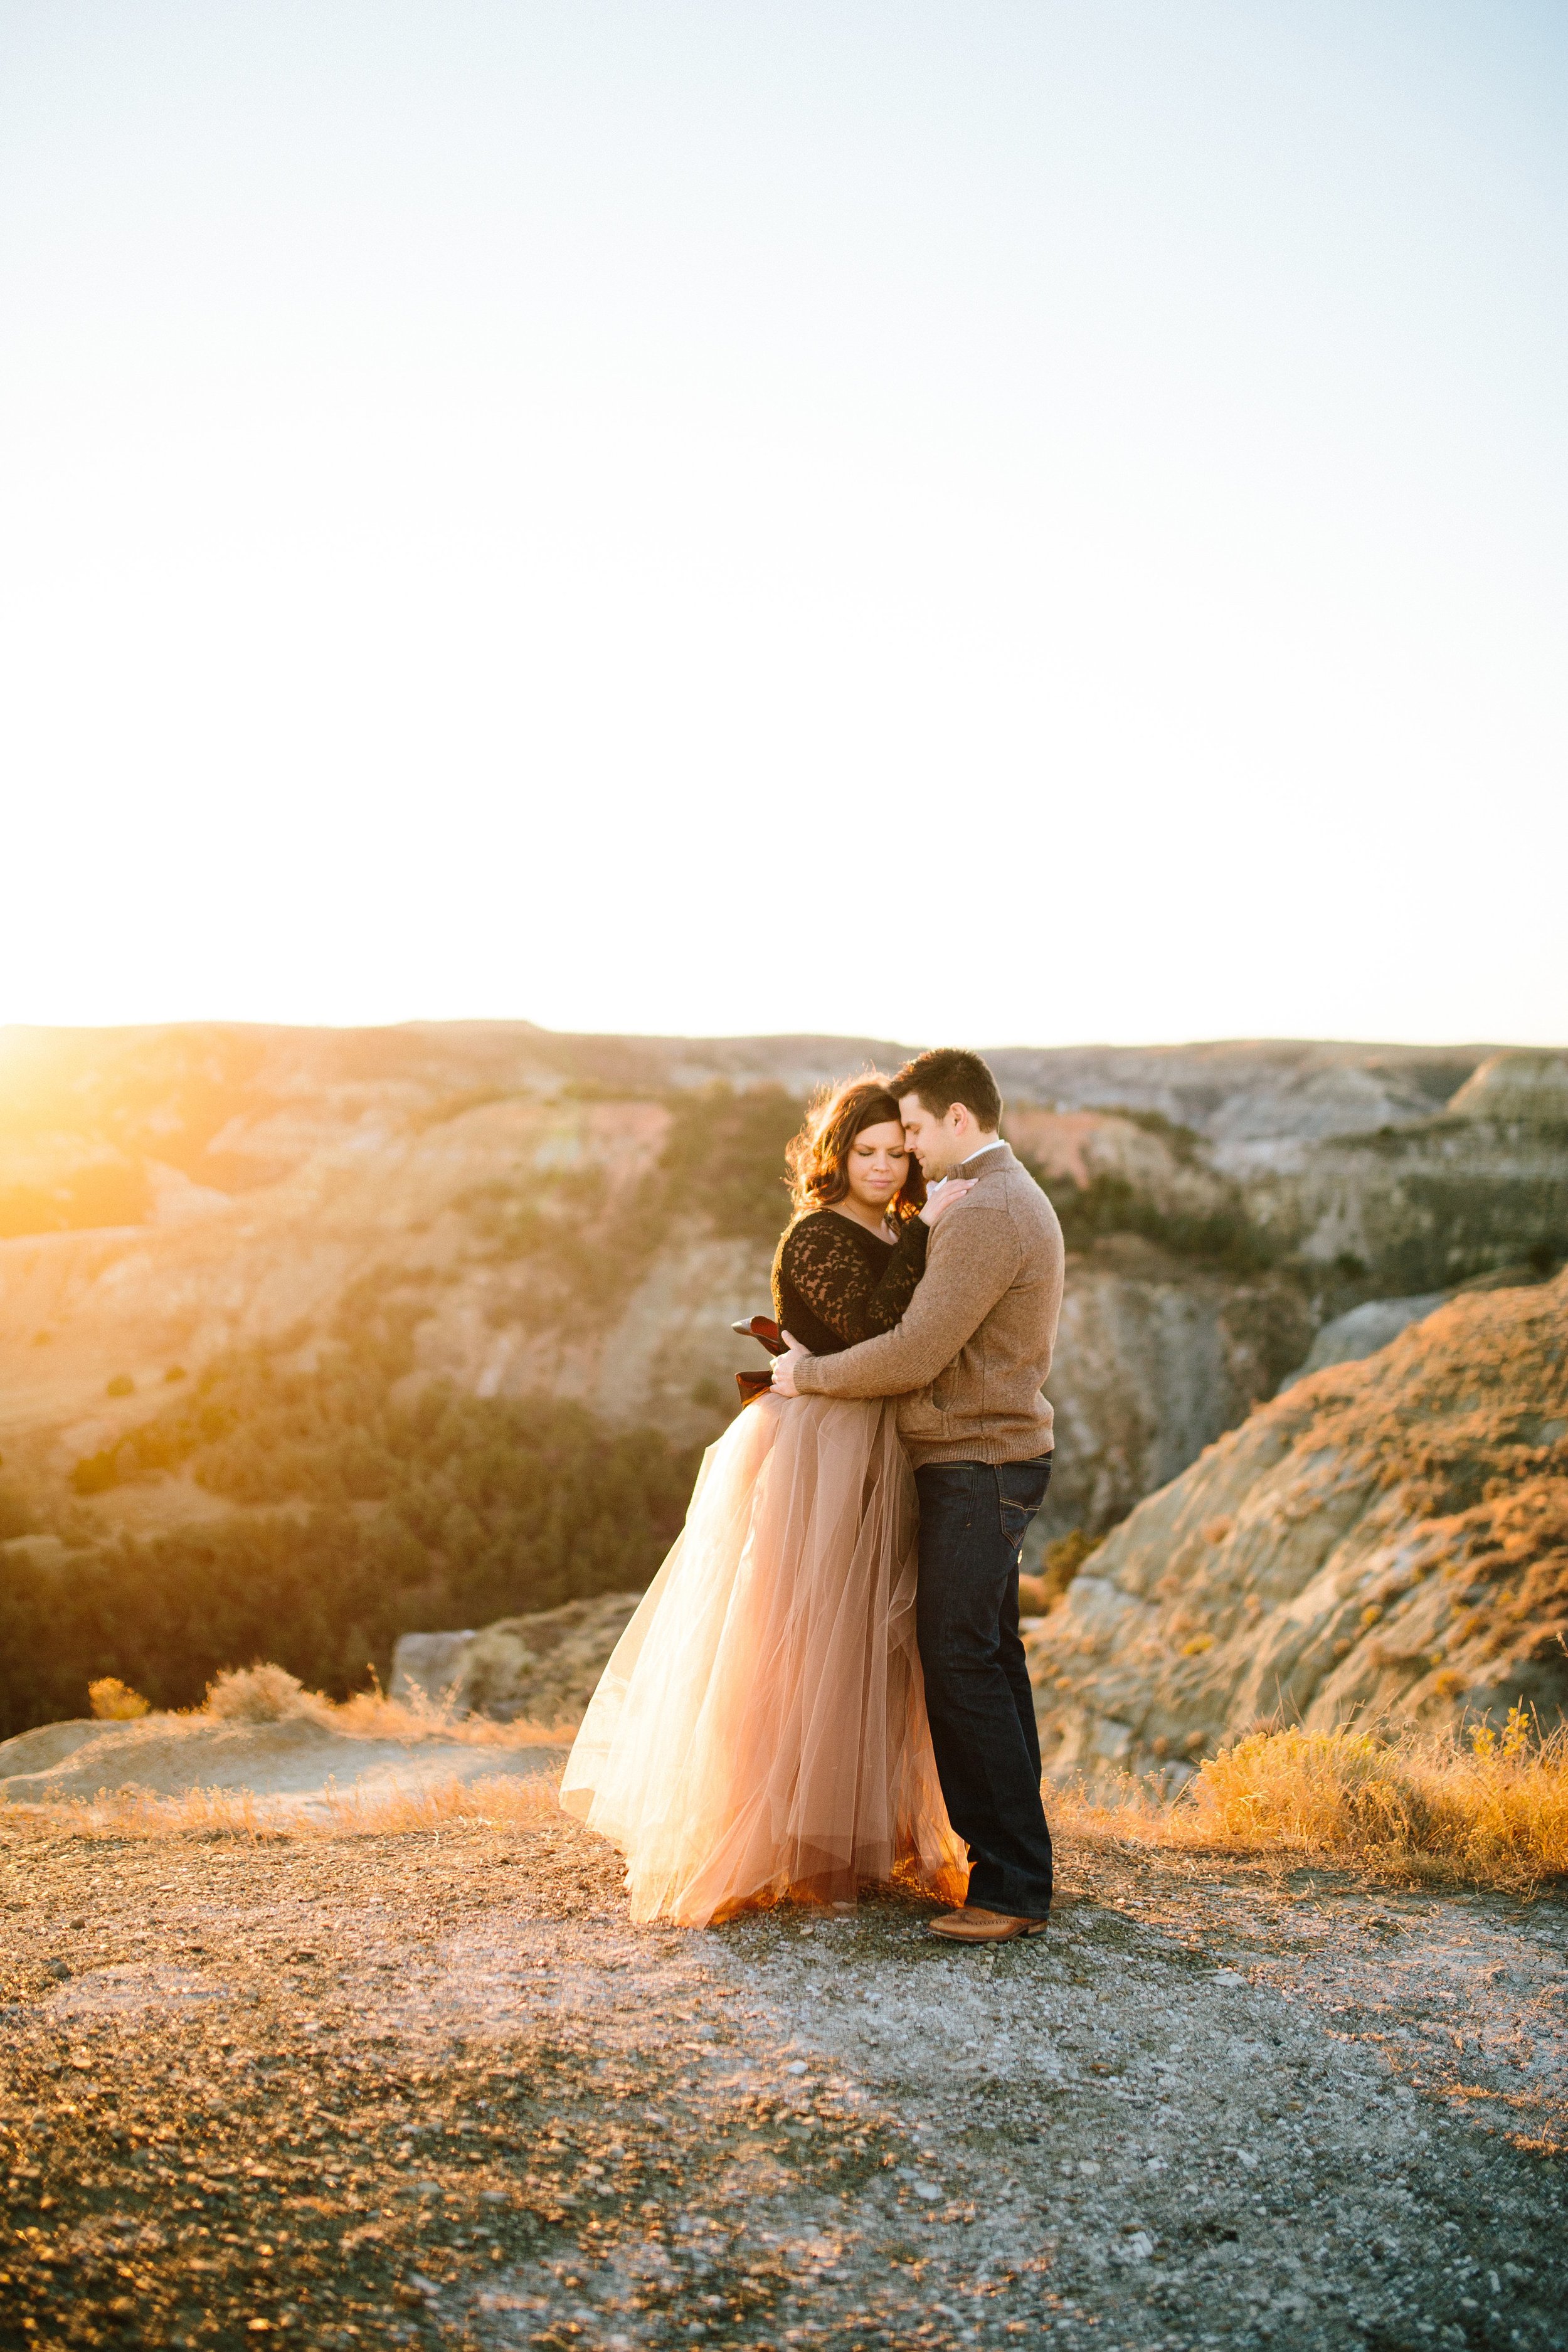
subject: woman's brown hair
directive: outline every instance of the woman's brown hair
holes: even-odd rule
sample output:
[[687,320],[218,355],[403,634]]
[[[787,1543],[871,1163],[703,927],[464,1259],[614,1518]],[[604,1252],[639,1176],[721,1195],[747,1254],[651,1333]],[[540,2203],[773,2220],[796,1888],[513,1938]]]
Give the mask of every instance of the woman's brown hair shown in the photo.
[[[785,1150],[795,1215],[829,1207],[845,1198],[849,1189],[846,1165],[854,1139],[868,1128],[889,1122],[901,1126],[900,1105],[882,1076],[875,1072],[820,1090],[810,1103],[804,1126]],[[917,1215],[926,1198],[921,1164],[910,1155],[904,1184],[889,1203],[887,1213],[894,1223],[904,1223]]]

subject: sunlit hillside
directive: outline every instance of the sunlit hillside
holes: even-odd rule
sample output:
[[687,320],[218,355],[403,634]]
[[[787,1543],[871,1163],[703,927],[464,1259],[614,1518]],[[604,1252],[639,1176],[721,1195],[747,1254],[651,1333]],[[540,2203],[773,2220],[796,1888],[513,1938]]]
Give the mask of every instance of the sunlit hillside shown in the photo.
[[1487,1715],[1500,1725],[1515,1706],[1552,1726],[1568,1717],[1568,1272],[1550,1284],[1458,1295],[1369,1360],[1324,1368],[1260,1411],[1136,1510],[1086,1562],[1063,1600],[1029,1639],[1048,1766],[1062,1775],[1160,1774],[1179,1786],[1201,1758],[1261,1725],[1406,1724],[1439,1730]]

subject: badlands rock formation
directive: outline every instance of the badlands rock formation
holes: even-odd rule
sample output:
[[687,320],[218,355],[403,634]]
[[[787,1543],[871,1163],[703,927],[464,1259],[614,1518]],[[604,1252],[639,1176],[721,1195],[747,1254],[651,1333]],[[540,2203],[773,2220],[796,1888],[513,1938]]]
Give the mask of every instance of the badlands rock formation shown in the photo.
[[1193,1759],[1259,1723],[1338,1724],[1352,1717],[1448,1722],[1469,1712],[1497,1716],[1520,1700],[1551,1722],[1568,1708],[1568,1273],[1544,1286],[1464,1294],[1407,1329],[1376,1358],[1320,1370],[1227,1434],[1110,1535],[1028,1643],[1048,1769],[1059,1774],[1157,1773],[1178,1784]]
[[1281,1385],[1281,1391],[1322,1369],[1334,1364],[1362,1360],[1381,1351],[1412,1324],[1423,1320],[1445,1302],[1447,1294],[1438,1291],[1406,1298],[1370,1300],[1331,1319],[1320,1329],[1303,1363]]
[[504,1722],[525,1720],[549,1727],[580,1718],[608,1658],[642,1596],[632,1594],[609,1594],[498,1622],[476,1633],[405,1635],[396,1647],[390,1696],[395,1701],[419,1694],[430,1701]]
[[1568,1053],[1516,1050],[1486,1058],[1454,1096],[1450,1108],[1457,1115],[1568,1125]]

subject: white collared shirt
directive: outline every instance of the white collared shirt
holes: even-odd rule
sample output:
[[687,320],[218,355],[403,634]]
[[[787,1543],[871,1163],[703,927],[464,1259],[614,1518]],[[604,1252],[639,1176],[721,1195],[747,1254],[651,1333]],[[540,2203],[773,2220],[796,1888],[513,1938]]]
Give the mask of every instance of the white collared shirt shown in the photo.
[[[999,1138],[995,1143],[983,1147],[970,1156],[966,1161],[961,1164],[961,1168],[967,1168],[975,1160],[1005,1146],[1006,1139]],[[956,1170],[952,1177],[941,1179],[928,1186],[928,1197],[942,1187],[946,1182],[956,1181],[973,1181],[963,1179]]]

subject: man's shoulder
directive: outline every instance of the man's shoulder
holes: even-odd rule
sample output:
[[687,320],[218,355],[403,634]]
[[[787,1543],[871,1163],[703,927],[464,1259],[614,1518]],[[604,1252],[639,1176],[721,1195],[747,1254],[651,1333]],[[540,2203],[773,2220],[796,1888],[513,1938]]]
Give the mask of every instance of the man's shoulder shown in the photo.
[[1041,1200],[1046,1197],[1029,1169],[1009,1149],[1005,1149],[994,1159],[982,1160],[972,1171],[973,1192],[966,1197],[971,1204],[990,1202],[999,1206],[1005,1199],[1033,1196]]
[[949,1272],[963,1280],[964,1269],[1005,1267],[1009,1279],[1015,1278],[1022,1256],[1029,1253],[1021,1221],[1005,1192],[994,1183],[976,1181],[971,1192],[955,1202],[933,1228],[928,1253],[928,1279]]
[[954,1214],[966,1208],[990,1208],[1013,1219],[1021,1237],[1037,1246],[1060,1246],[1060,1223],[1049,1198],[1029,1170],[1014,1156],[1009,1157],[978,1181],[973,1193],[955,1206]]

